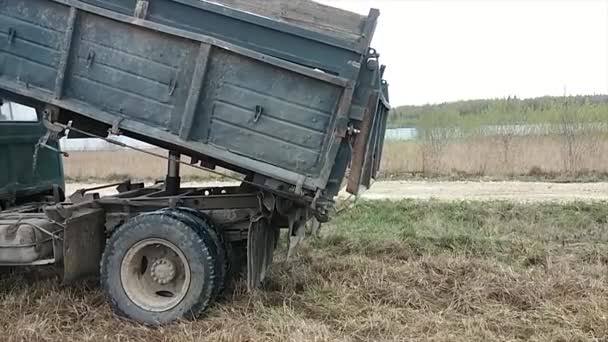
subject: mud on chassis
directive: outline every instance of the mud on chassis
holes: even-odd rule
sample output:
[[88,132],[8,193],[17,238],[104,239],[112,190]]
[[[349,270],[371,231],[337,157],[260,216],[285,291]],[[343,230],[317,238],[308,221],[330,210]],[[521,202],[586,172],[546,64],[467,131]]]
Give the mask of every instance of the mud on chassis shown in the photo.
[[70,197],[70,201],[44,207],[44,215],[15,210],[9,215],[3,215],[2,219],[14,219],[15,224],[31,225],[52,239],[53,259],[35,262],[63,264],[63,280],[69,282],[99,274],[102,288],[113,310],[118,314],[132,320],[153,325],[168,323],[180,318],[195,318],[206,310],[235,277],[245,275],[248,289],[258,288],[268,273],[279,236],[280,227],[290,227],[290,252],[303,237],[304,225],[314,216],[309,204],[281,197],[253,186],[247,180],[239,186],[196,188],[184,188],[180,186],[180,154],[169,152],[168,169],[166,180],[148,188],[129,181],[106,186],[117,186],[118,195],[101,197],[95,191],[105,187],[79,190]]

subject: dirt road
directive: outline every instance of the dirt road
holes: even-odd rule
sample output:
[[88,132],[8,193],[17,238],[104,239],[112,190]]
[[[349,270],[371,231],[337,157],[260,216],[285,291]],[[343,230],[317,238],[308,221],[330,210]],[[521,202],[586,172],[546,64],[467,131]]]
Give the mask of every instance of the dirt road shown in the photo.
[[377,182],[366,192],[361,197],[365,199],[390,199],[394,200],[407,198],[418,199],[457,200],[506,200],[530,202],[549,201],[567,202],[576,201],[593,201],[608,200],[608,183],[557,183],[508,181],[504,182],[436,182],[414,181],[385,181]]
[[[424,200],[428,199],[449,200],[506,200],[532,202],[547,201],[569,202],[574,201],[593,201],[608,200],[608,182],[598,183],[569,183],[519,182],[515,181],[501,182],[438,182],[416,181],[380,181],[373,184],[372,188],[363,194],[361,198],[370,200],[383,199],[395,200],[408,198]],[[98,186],[100,184],[91,184],[73,183],[67,185],[67,193],[70,194],[78,189]],[[233,184],[235,183],[216,183],[186,183],[185,186],[212,186]],[[114,193],[113,189],[100,190],[102,195],[109,195]],[[349,194],[340,194],[344,198]]]

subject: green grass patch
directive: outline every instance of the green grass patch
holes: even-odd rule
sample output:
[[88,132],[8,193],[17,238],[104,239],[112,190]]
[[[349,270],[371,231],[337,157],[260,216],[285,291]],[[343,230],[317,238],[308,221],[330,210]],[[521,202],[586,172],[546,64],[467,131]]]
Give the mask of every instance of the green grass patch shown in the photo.
[[529,247],[583,243],[608,243],[608,203],[539,204],[503,202],[452,202],[403,200],[398,202],[388,201],[364,201],[337,217],[325,232],[325,237],[314,242],[318,248],[343,248],[345,253],[359,252],[368,253],[383,249],[386,245],[397,244],[416,253],[434,253],[447,251],[491,255],[528,253],[521,246]]

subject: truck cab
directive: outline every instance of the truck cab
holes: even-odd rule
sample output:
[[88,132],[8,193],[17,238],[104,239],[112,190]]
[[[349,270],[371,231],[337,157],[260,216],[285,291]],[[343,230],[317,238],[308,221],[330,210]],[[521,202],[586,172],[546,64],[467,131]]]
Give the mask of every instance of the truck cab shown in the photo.
[[[63,197],[63,189],[65,188],[62,156],[54,151],[44,148],[39,148],[36,154],[36,147],[39,140],[46,132],[35,109],[30,107],[0,99],[0,166],[0,205],[2,209],[6,209],[18,205],[34,202],[42,202],[50,196]],[[56,142],[49,142],[50,145],[58,146]]]

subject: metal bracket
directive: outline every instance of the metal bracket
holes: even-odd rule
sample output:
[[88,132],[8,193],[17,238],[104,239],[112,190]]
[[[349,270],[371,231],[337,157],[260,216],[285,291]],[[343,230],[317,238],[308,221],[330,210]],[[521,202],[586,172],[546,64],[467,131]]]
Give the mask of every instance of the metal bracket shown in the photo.
[[274,210],[276,206],[276,202],[277,202],[276,198],[273,194],[269,193],[264,193],[263,196],[262,202],[264,206],[264,207],[267,211],[272,213]]
[[260,105],[256,105],[255,109],[255,113],[253,118],[253,122],[256,123],[258,122],[264,111],[264,107]]
[[169,81],[168,88],[168,96],[172,96],[174,94],[177,84],[177,83],[173,78]]
[[47,144],[42,142],[39,142],[38,145],[39,146],[55,152],[62,155],[67,158],[70,155],[66,152],[62,151]]
[[305,177],[300,177],[297,182],[296,187],[294,193],[297,195],[303,195],[303,186],[305,179]]
[[123,117],[120,117],[113,121],[112,126],[109,130],[108,129],[109,134],[116,135],[121,135],[122,133],[120,129],[120,125],[124,119]]
[[87,55],[86,62],[86,68],[89,69],[90,69],[94,61],[95,57],[95,52],[91,50],[90,50]]
[[134,11],[134,17],[141,19],[145,19],[148,10],[149,2],[145,0],[138,0]]
[[43,124],[47,130],[57,134],[62,132],[66,129],[54,123],[58,118],[59,114],[59,108],[55,106],[47,105],[42,112],[43,120]]
[[349,123],[346,130],[349,135],[353,135],[353,136],[358,134],[362,131],[354,127],[352,123]]
[[315,194],[315,195],[311,204],[311,209],[316,210],[317,204],[318,201],[321,195],[321,191],[322,190],[318,189]]
[[8,31],[8,43],[9,47],[14,41],[16,34],[16,30],[13,28],[9,28]]
[[82,189],[75,192],[71,195],[69,196],[71,203],[78,204],[80,203],[91,202],[100,198],[99,193],[86,193],[85,189]]
[[49,140],[58,140],[61,136],[61,135],[65,130],[64,128],[53,123],[54,120],[56,120],[59,114],[59,109],[58,107],[47,105],[42,112],[42,125],[46,128],[47,132],[42,136],[40,138],[35,146],[33,157],[32,166],[32,171],[34,175],[36,172],[38,161],[38,156],[40,148],[41,147],[54,151],[61,154],[65,157],[69,157],[69,154],[47,144]]

